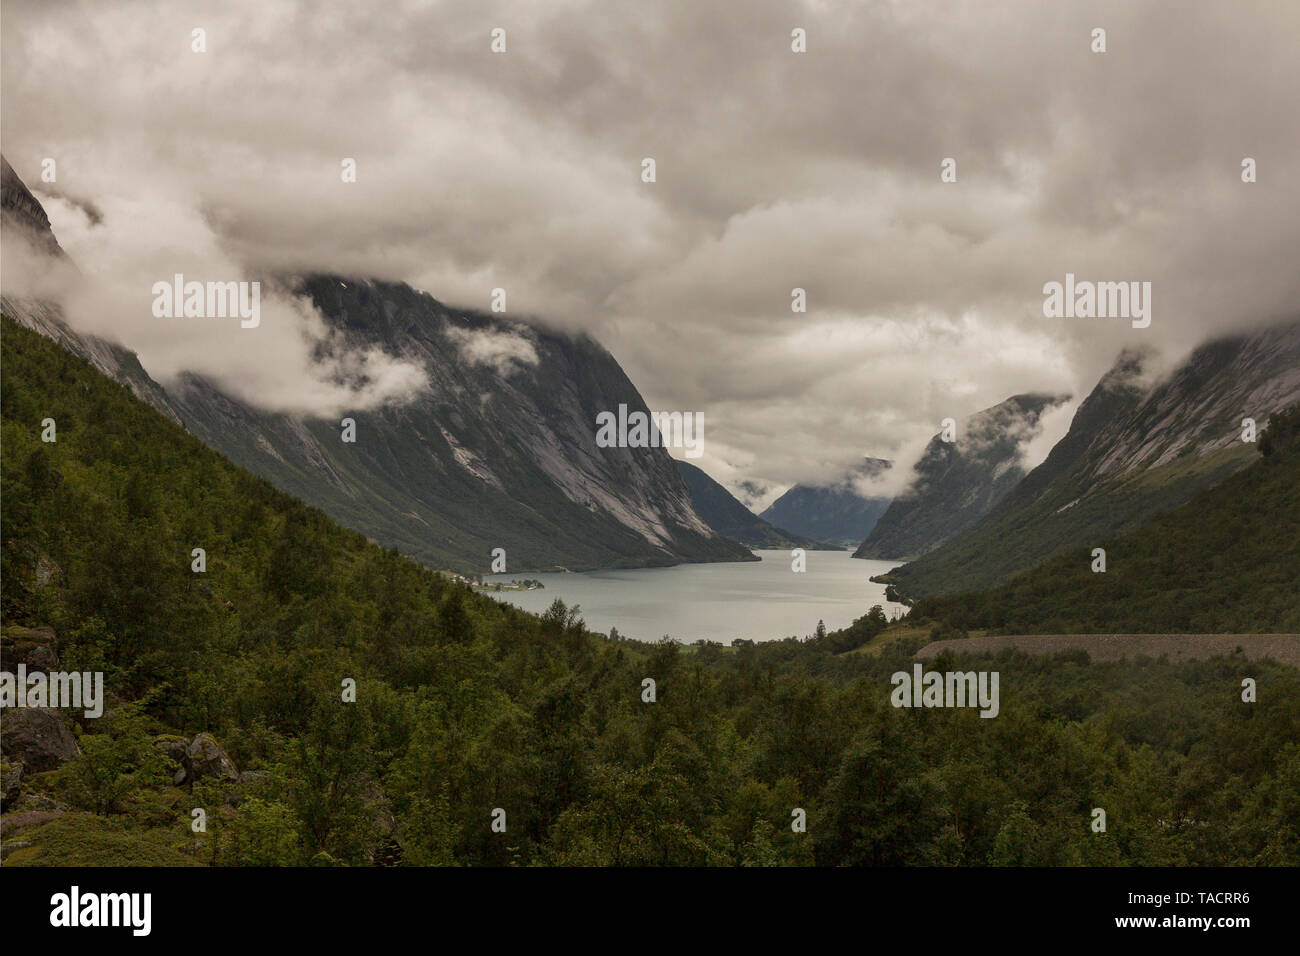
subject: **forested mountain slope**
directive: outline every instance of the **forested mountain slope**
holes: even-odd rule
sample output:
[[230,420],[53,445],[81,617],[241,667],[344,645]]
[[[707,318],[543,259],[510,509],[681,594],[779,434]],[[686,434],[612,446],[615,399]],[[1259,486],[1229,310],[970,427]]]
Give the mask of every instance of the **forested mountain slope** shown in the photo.
[[988,588],[1064,552],[1099,546],[1101,541],[1137,528],[1250,464],[1255,456],[1252,444],[1243,440],[1243,420],[1250,417],[1261,430],[1271,414],[1300,399],[1300,323],[1293,322],[1205,343],[1175,370],[1152,386],[1145,379],[1147,356],[1127,351],[1080,406],[1066,435],[1036,467],[981,520],[935,550],[890,574],[904,596],[914,598]]
[[1097,542],[1105,550],[1106,571],[1094,573],[1091,549],[1079,549],[1056,558],[992,590],[919,600],[912,613],[915,618],[932,618],[963,629],[985,629],[1003,633],[1300,633],[1300,405],[1288,411],[1276,413],[1259,442],[1260,460],[1174,510],[1123,536]]
[[[55,343],[5,320],[1,322],[0,436],[4,666],[57,652],[61,669],[102,670],[108,699],[103,718],[42,710],[47,729],[62,727],[69,746],[55,753],[22,731],[29,711],[5,710],[1,766],[5,865],[527,865],[1300,864],[1294,795],[1300,787],[1300,673],[1272,662],[1219,661],[1140,667],[1006,657],[990,662],[1003,676],[1000,716],[988,721],[971,709],[901,710],[890,707],[891,673],[911,666],[912,643],[900,642],[876,654],[836,655],[820,642],[783,642],[733,649],[609,642],[559,603],[540,619],[502,605],[371,543],[237,467]],[[1260,680],[1260,703],[1245,708],[1231,691],[1245,674]],[[1089,808],[1102,804],[1110,816],[1106,835],[1088,831]],[[206,832],[191,830],[193,807],[207,810]],[[57,421],[57,442],[41,441],[44,418]],[[644,678],[657,681],[656,702],[642,701]],[[791,829],[794,810],[807,812],[806,833]],[[506,833],[492,831],[493,809],[505,812]],[[196,547],[206,549],[206,570],[192,570]]]

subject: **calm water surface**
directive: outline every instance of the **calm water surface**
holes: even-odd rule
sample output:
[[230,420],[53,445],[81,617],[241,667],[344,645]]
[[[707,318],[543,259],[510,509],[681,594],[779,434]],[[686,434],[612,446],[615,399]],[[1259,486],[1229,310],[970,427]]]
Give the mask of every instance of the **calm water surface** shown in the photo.
[[488,575],[483,579],[488,583],[527,578],[543,581],[544,589],[528,592],[502,592],[489,595],[539,614],[558,597],[568,605],[578,604],[588,628],[605,633],[613,626],[625,637],[653,641],[669,636],[688,644],[700,638],[729,644],[735,637],[761,641],[812,634],[820,618],[830,631],[845,626],[879,603],[889,617],[906,609],[884,599],[884,586],[870,582],[869,577],[889,570],[900,562],[853,560],[848,552],[807,552],[805,573],[792,572],[790,551],[755,551],[762,561],[708,564],[686,564],[668,568],[598,571],[578,573],[533,573]]

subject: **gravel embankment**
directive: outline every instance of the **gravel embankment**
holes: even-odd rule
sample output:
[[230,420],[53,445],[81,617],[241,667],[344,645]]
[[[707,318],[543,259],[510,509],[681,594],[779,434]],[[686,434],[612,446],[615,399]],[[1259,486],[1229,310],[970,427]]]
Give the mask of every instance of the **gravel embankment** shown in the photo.
[[1108,661],[1145,656],[1155,658],[1166,654],[1171,661],[1207,659],[1214,656],[1233,654],[1239,647],[1248,659],[1270,658],[1294,666],[1300,666],[1300,634],[1076,634],[1072,635],[1025,635],[986,637],[936,641],[922,647],[915,656],[920,659],[932,659],[947,649],[955,653],[975,653],[996,652],[1005,648],[1014,648],[1031,654],[1050,654],[1079,649],[1087,651],[1093,661]]

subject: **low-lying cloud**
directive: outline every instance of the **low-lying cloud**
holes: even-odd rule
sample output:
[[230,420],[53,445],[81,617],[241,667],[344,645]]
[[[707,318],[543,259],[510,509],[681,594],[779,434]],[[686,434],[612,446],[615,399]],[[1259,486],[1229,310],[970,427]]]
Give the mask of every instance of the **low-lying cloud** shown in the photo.
[[534,344],[521,332],[493,330],[473,330],[449,327],[446,334],[457,347],[462,358],[472,364],[491,366],[501,376],[506,377],[518,368],[535,365],[539,360]]
[[[147,200],[104,199],[98,221],[87,216],[83,208],[49,196],[44,203],[58,238],[76,266],[53,264],[6,270],[6,285],[58,303],[73,328],[134,348],[149,374],[166,387],[187,373],[211,380],[235,398],[268,410],[306,416],[333,416],[345,410],[359,411],[408,402],[429,384],[422,366],[375,348],[357,349],[346,346],[306,297],[296,295],[282,277],[252,271],[222,251],[219,237],[189,204],[152,197]],[[155,283],[171,283],[177,273],[190,282],[258,282],[261,316],[255,327],[245,327],[238,317],[159,317],[153,313]]]
[[[189,333],[139,319],[141,280],[236,266],[237,279],[328,272],[406,281],[457,307],[487,309],[493,287],[508,290],[511,311],[591,334],[616,355],[651,407],[703,411],[711,425],[702,468],[757,502],[791,483],[836,481],[864,456],[892,459],[902,475],[946,417],[960,421],[1019,392],[1087,394],[1124,346],[1148,344],[1175,358],[1211,334],[1247,329],[1295,311],[1300,181],[1290,172],[1300,148],[1300,63],[1294,55],[1300,6],[1263,0],[1189,5],[1179,0],[941,4],[751,0],[740,17],[725,0],[694,0],[637,7],[597,2],[392,3],[384,10],[245,0],[196,7],[158,0],[72,4],[8,0],[2,44],[5,155],[35,189],[42,157],[59,160],[55,228],[67,248],[102,287],[74,318],[112,330],[161,378],[196,364],[258,403],[331,408],[343,388],[394,401],[416,381],[400,357],[376,355],[357,369],[312,369],[318,325],[289,297],[272,297],[259,346],[238,328]],[[1152,327],[1136,330],[1126,320],[1044,319],[1042,286],[1069,273],[1092,280],[1152,282]],[[507,375],[527,353],[473,346],[468,356]],[[1062,411],[1026,447],[1026,461],[1039,456]],[[807,53],[790,52],[792,28],[807,29]],[[507,30],[507,53],[490,52],[490,30]],[[1108,52],[1090,51],[1093,28],[1107,29]],[[1242,158],[1257,160],[1258,182],[1241,182]],[[807,313],[791,312],[791,289],[806,290]],[[940,182],[941,162],[956,159],[957,182]],[[191,52],[193,29],[206,29],[207,53]],[[644,157],[656,159],[656,182],[640,180]],[[356,160],[356,183],[339,176],[347,158]]]

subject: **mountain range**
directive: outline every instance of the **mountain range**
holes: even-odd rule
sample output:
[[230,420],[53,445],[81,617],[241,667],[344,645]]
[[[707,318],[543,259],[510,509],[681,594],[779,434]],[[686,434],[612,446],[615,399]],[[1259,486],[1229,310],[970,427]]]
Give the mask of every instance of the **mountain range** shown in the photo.
[[[162,387],[145,372],[135,354],[120,345],[72,330],[54,301],[5,295],[3,311],[85,358],[232,460],[374,540],[411,555],[431,566],[471,573],[489,571],[495,549],[505,549],[507,571],[667,565],[680,562],[756,560],[746,548],[719,535],[699,516],[674,461],[664,448],[598,448],[594,440],[596,415],[624,404],[633,411],[649,409],[611,354],[585,334],[573,336],[499,316],[452,308],[403,284],[324,275],[301,279],[294,291],[310,300],[329,328],[336,348],[381,350],[419,364],[430,384],[411,402],[347,414],[355,423],[355,442],[344,442],[339,420],[269,412],[237,399],[215,382],[188,373]],[[66,261],[41,205],[6,162],[3,166],[3,222],[8,242],[24,241],[47,257]]]
[[1204,343],[1170,373],[1151,383],[1151,354],[1126,349],[1077,410],[1065,437],[1054,446],[1045,460],[1008,493],[984,517],[940,547],[884,576],[907,598],[947,594],[992,587],[1063,552],[1099,546],[1103,539],[1123,534],[1180,505],[1248,465],[1257,457],[1242,422],[1249,417],[1261,430],[1271,415],[1300,399],[1300,322],[1293,321]]
[[840,547],[856,547],[869,535],[876,523],[888,508],[891,498],[882,496],[865,496],[857,489],[891,467],[893,463],[883,459],[865,458],[857,468],[837,481],[822,485],[796,484],[779,497],[759,516],[773,526]]
[[842,550],[806,537],[790,533],[775,527],[756,515],[702,469],[688,462],[677,460],[676,464],[690,492],[693,505],[702,518],[719,534],[750,547],[762,549],[800,548],[822,550]]
[[[410,402],[351,413],[357,441],[342,441],[339,420],[266,411],[234,397],[217,382],[189,373],[160,385],[122,344],[72,329],[53,296],[14,293],[9,279],[0,295],[3,311],[88,361],[228,458],[374,540],[433,566],[470,573],[488,571],[495,548],[505,549],[507,571],[649,566],[691,561],[754,560],[747,547],[854,546],[859,557],[915,559],[886,575],[901,595],[912,598],[989,588],[1056,556],[1135,529],[1249,465],[1254,451],[1240,436],[1247,417],[1263,426],[1271,414],[1300,398],[1300,324],[1294,321],[1205,343],[1171,373],[1152,383],[1153,356],[1126,350],[1079,407],[1068,432],[1040,465],[1023,475],[1019,451],[1059,396],[1017,395],[966,420],[955,444],[932,440],[918,464],[911,491],[893,500],[859,493],[891,463],[873,458],[836,483],[794,485],[757,518],[707,475],[658,448],[598,448],[593,440],[596,414],[623,406],[645,412],[646,404],[611,354],[590,338],[448,305],[400,283],[317,274],[297,280],[294,291],[309,301],[330,331],[331,348],[382,351],[419,365],[429,384]],[[0,163],[6,273],[12,277],[15,243],[23,243],[71,283],[77,269],[61,248],[40,203],[6,161]]]

